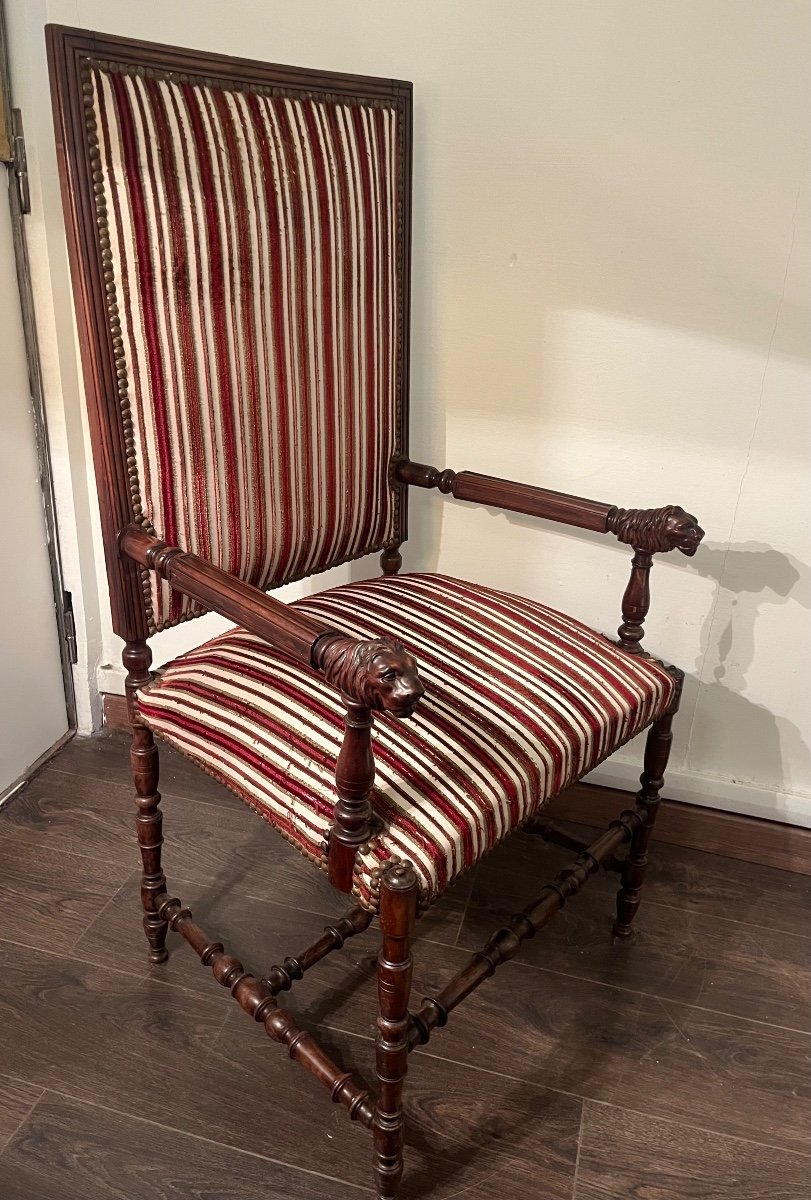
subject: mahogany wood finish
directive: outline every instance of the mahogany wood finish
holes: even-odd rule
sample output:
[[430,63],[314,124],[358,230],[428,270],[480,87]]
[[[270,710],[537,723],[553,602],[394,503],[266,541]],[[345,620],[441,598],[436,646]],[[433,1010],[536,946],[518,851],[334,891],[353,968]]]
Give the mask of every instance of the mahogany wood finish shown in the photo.
[[398,547],[389,547],[383,551],[380,558],[380,562],[382,573],[386,576],[396,575],[402,565],[402,556]]
[[619,541],[633,546],[634,554],[630,579],[623,597],[622,608],[623,621],[618,631],[620,645],[631,653],[640,653],[644,622],[650,606],[649,575],[653,553],[677,549],[687,556],[694,556],[704,534],[696,519],[679,506],[671,505],[656,509],[624,509],[576,496],[472,472],[441,471],[435,467],[401,458],[392,465],[393,477],[407,485],[438,490],[460,500],[487,505],[602,533],[613,533]]
[[642,550],[636,550],[633,556],[631,574],[622,601],[622,623],[618,629],[619,644],[630,653],[637,654],[641,652],[641,642],[644,635],[643,625],[650,607],[650,592],[649,577],[653,559],[649,552]]
[[395,1200],[403,1173],[403,1090],[410,1050],[447,1022],[448,1014],[544,927],[602,866],[617,869],[616,849],[630,841],[617,908],[616,934],[627,938],[638,906],[669,746],[672,711],[651,726],[637,806],[623,813],[589,847],[563,835],[578,857],[499,931],[448,984],[410,1016],[411,942],[418,905],[418,883],[412,864],[391,859],[377,869],[381,947],[378,957],[377,1094],[373,1099],[277,1004],[276,995],[290,989],[310,968],[369,927],[375,914],[354,907],[300,954],[286,957],[258,979],[206,935],[179,900],[169,897],[161,863],[161,822],[157,746],[139,715],[136,693],[150,682],[149,618],[143,588],[145,572],[155,572],[176,590],[232,620],[319,674],[340,692],[346,709],[344,740],[335,766],[336,798],[327,854],[329,880],[340,892],[351,892],[356,854],[374,833],[373,791],[375,775],[372,730],[375,712],[387,719],[412,717],[423,694],[415,660],[394,636],[358,640],[323,625],[196,556],[155,537],[134,499],[130,469],[135,458],[132,420],[118,390],[117,357],[123,343],[118,310],[108,300],[115,285],[109,242],[99,235],[94,160],[99,142],[84,111],[93,102],[82,64],[92,55],[137,69],[287,89],[308,96],[359,98],[396,106],[404,132],[395,220],[405,257],[398,311],[396,453],[388,472],[397,503],[396,535],[381,549],[381,570],[392,577],[401,567],[400,545],[406,539],[408,487],[433,488],[467,502],[490,505],[615,536],[634,550],[631,578],[624,597],[620,644],[630,654],[641,654],[642,628],[649,604],[648,576],[653,554],[675,549],[692,556],[704,534],[693,517],[678,507],[628,509],[468,471],[458,473],[408,461],[407,435],[411,150],[411,84],[281,67],[50,26],[48,40],[58,156],[110,587],[114,629],[123,637],[139,842],[143,866],[141,895],[151,963],[164,962],[169,928],[181,935],[242,1008],[330,1091],[331,1098],[372,1132],[377,1200]]
[[535,936],[564,906],[570,897],[576,895],[606,861],[611,860],[618,846],[639,836],[649,823],[650,811],[647,805],[637,804],[633,809],[624,811],[597,840],[580,853],[575,861],[558,874],[554,880],[543,888],[539,898],[510,919],[506,926],[497,931],[483,948],[473,954],[469,962],[442,990],[437,997],[426,997],[419,1011],[412,1015],[409,1034],[409,1047],[413,1050],[418,1044],[427,1044],[434,1028],[446,1026],[451,1011],[495,973],[499,966],[513,958],[524,941]]
[[274,996],[283,991],[290,990],[295,982],[303,978],[304,973],[334,951],[342,949],[348,939],[364,932],[372,922],[373,914],[357,905],[341,918],[326,927],[324,933],[319,939],[297,956],[286,956],[281,965],[273,965],[263,977],[260,982],[267,986]]
[[580,497],[473,472],[446,470],[400,458],[392,465],[393,478],[409,485],[438,490],[461,500],[488,505],[577,527],[615,534],[620,541],[651,552],[665,552],[676,549],[689,556],[694,555],[704,534],[694,517],[679,506],[671,505],[656,509],[625,509]]
[[167,580],[173,588],[195,599],[282,650],[300,662],[322,672],[325,678],[356,704],[404,718],[411,715],[424,692],[417,673],[416,662],[395,639],[382,638],[360,641],[331,629],[197,556],[171,546],[134,525],[128,525],[120,537],[120,553]]
[[664,783],[664,775],[672,743],[672,723],[675,712],[671,711],[654,723],[649,730],[646,743],[643,772],[640,778],[641,788],[637,795],[637,805],[643,808],[648,816],[645,823],[635,832],[622,876],[622,885],[617,897],[617,918],[613,927],[615,937],[628,938],[632,933],[631,924],[639,908],[641,892],[648,862],[647,851],[660,803],[659,795]]
[[403,1171],[404,1120],[402,1108],[403,1083],[408,1069],[409,1001],[412,977],[411,943],[416,916],[418,889],[416,874],[409,863],[395,863],[382,874],[380,898],[380,921],[382,940],[377,966],[379,1009],[376,1046],[376,1061],[379,1090],[374,1112],[375,1175],[379,1197],[388,1200],[396,1196]]
[[411,486],[438,490],[461,500],[487,505],[605,533],[609,515],[614,509],[609,505],[529,485],[511,482],[500,478],[466,471],[456,472],[449,469],[442,471],[432,466],[402,459],[395,464],[393,473],[395,478]]
[[637,550],[650,553],[667,552],[676,549],[691,558],[696,552],[704,534],[695,517],[677,505],[668,505],[657,509],[612,509],[607,519],[607,530],[615,534],[619,541],[632,546]]
[[330,882],[342,892],[351,892],[354,862],[357,851],[369,838],[371,831],[372,803],[371,796],[375,773],[375,765],[371,736],[373,717],[368,707],[347,700],[345,718],[345,735],[337,761],[335,776],[338,799],[334,809],[334,823],[330,833],[328,864]]
[[406,718],[412,715],[424,693],[417,671],[416,661],[406,650],[402,643],[392,637],[381,637],[362,641],[339,634],[324,634],[313,648],[313,664],[349,701],[373,711],[386,712],[393,717]]
[[170,583],[173,587],[261,637],[301,662],[312,666],[314,648],[318,639],[331,631],[310,618],[197,556],[168,545],[134,524],[128,524],[120,535],[119,544],[121,556],[156,573]]
[[[548,843],[560,846],[579,854],[589,850],[589,843],[585,840],[574,837],[541,816],[523,826],[524,832],[535,834]],[[600,863],[604,869],[621,873],[624,869],[624,861],[613,856]]]
[[271,988],[246,971],[238,960],[225,953],[222,943],[211,940],[193,920],[192,914],[178,899],[166,897],[160,904],[159,914],[172,930],[179,932],[200,958],[203,965],[209,967],[218,983],[227,988],[243,1010],[263,1027],[269,1037],[287,1047],[291,1059],[303,1066],[330,1090],[332,1102],[341,1104],[347,1109],[352,1120],[357,1120],[368,1127],[372,1124],[373,1110],[367,1093],[356,1084],[349,1073],[343,1072],[332,1061],[309,1032],[300,1030],[291,1016],[277,1007]]
[[149,946],[149,961],[155,964],[163,963],[169,957],[165,945],[168,927],[158,912],[161,899],[167,889],[166,880],[161,867],[162,830],[161,797],[158,790],[159,774],[159,753],[151,731],[139,720],[135,699],[136,690],[150,681],[151,650],[143,639],[126,643],[122,657],[127,674],[125,682],[132,735],[131,762],[137,807],[136,828],[142,863],[141,899],[144,912],[143,923]]

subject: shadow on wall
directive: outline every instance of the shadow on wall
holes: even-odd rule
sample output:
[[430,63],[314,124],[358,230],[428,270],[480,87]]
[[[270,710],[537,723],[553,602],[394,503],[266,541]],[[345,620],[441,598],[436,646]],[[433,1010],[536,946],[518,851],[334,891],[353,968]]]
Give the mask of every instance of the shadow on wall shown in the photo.
[[[745,696],[747,676],[755,659],[758,618],[764,607],[796,604],[811,611],[811,566],[766,544],[752,541],[740,543],[703,543],[694,559],[679,559],[675,566],[716,582],[716,590],[703,622],[693,673],[686,676],[683,712],[695,714],[686,747],[684,766],[714,760],[731,764],[729,775],[733,783],[749,783],[780,791],[803,790],[811,773],[811,751],[797,725]],[[437,570],[438,530],[443,504],[434,493],[413,491],[410,526],[415,543],[404,548],[410,570]],[[604,535],[568,528],[560,536],[593,543],[625,555],[625,548],[606,544]],[[536,519],[517,514],[489,511],[493,520],[506,520],[528,530],[539,526]],[[531,577],[524,581],[512,580],[515,590],[534,595]],[[790,670],[783,653],[775,668],[783,674]],[[780,811],[769,814],[779,820]],[[478,577],[471,565],[471,577]]]
[[[744,696],[748,672],[754,660],[758,614],[764,605],[785,605],[789,600],[811,610],[811,567],[763,543],[747,542],[735,544],[705,543],[688,567],[704,577],[717,581],[717,591],[702,628],[695,675],[688,676],[684,685],[690,709],[697,714],[688,749],[688,760],[701,756],[701,743],[728,743],[729,753],[724,760],[739,763],[732,782],[757,781],[777,789],[802,786],[811,771],[811,752],[797,726]],[[790,763],[797,779],[786,778],[785,763]],[[786,670],[784,655],[778,669]]]

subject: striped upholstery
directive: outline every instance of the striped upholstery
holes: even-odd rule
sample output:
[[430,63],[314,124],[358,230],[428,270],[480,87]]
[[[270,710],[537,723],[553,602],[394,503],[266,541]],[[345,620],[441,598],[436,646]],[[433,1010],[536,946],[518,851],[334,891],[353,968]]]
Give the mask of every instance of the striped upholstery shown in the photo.
[[[357,862],[355,892],[367,907],[375,906],[375,868],[393,855],[409,859],[416,867],[424,903],[430,903],[455,878],[537,810],[543,802],[577,780],[661,713],[674,697],[674,679],[656,663],[623,653],[605,638],[568,617],[523,598],[439,575],[413,574],[346,585],[296,603],[296,607],[345,632],[362,637],[396,633],[416,655],[427,694],[411,720],[377,719],[375,729],[376,779],[374,805],[378,829]],[[337,693],[317,676],[238,628],[176,660],[138,697],[141,714],[151,728],[240,795],[308,856],[323,866],[326,836],[335,800],[333,771],[342,736],[342,705]]]
[[[386,473],[397,444],[400,339],[402,118],[396,102],[321,97],[170,75],[92,60],[92,127],[100,149],[96,184],[103,256],[114,295],[111,324],[127,420],[132,422],[131,488],[135,514],[149,530],[264,589],[323,569],[397,540],[397,511]],[[153,575],[145,577],[151,630],[164,628],[203,610]]]

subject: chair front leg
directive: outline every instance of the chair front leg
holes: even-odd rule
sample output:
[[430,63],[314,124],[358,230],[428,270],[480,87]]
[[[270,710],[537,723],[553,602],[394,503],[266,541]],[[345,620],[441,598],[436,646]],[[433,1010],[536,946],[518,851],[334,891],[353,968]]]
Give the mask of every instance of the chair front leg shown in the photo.
[[666,768],[672,743],[672,723],[675,713],[671,711],[658,719],[650,728],[646,742],[643,771],[640,777],[641,787],[636,797],[637,803],[644,806],[648,813],[648,820],[637,832],[632,841],[622,875],[622,884],[617,896],[617,915],[613,928],[614,936],[627,939],[632,933],[631,925],[640,904],[641,892],[648,863],[647,850],[660,803],[659,795],[664,783],[664,772]]
[[160,810],[159,773],[159,752],[151,732],[140,720],[135,702],[136,689],[150,681],[151,652],[145,641],[128,642],[123,653],[123,661],[128,670],[126,685],[129,715],[132,728],[131,761],[137,810],[136,823],[137,836],[142,860],[141,900],[144,913],[143,926],[149,945],[149,961],[154,964],[165,962],[169,956],[165,945],[169,924],[158,915],[158,909],[167,892],[167,882],[161,866],[162,832],[162,814]]
[[416,915],[418,888],[416,874],[409,863],[391,865],[382,876],[380,898],[380,918],[382,944],[378,957],[378,985],[379,1003],[378,1032],[376,1043],[376,1063],[379,1093],[374,1115],[373,1130],[375,1153],[374,1169],[378,1200],[391,1200],[396,1196],[403,1173],[404,1118],[402,1108],[402,1094],[408,1059],[409,1004],[412,976],[411,942]]

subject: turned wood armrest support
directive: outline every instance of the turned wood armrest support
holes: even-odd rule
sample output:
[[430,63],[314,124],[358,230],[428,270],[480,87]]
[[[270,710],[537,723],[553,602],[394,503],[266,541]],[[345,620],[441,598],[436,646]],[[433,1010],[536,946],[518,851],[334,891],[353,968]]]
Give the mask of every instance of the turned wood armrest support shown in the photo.
[[240,625],[307,666],[318,671],[351,702],[399,717],[411,716],[424,691],[413,659],[399,642],[390,638],[359,640],[332,629],[197,556],[172,547],[133,524],[124,530],[119,540],[121,554],[165,579],[172,587]]
[[602,533],[610,533],[634,549],[631,577],[623,598],[623,622],[618,631],[620,644],[631,653],[641,653],[642,627],[651,602],[648,578],[653,554],[678,550],[687,556],[694,556],[704,534],[695,517],[676,504],[653,509],[626,509],[576,496],[472,472],[441,471],[434,467],[400,458],[392,463],[392,475],[396,482],[430,489],[435,488],[460,500],[488,505]]

